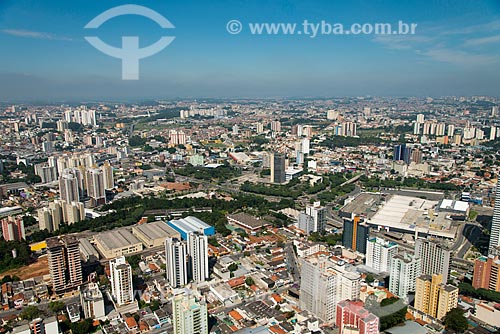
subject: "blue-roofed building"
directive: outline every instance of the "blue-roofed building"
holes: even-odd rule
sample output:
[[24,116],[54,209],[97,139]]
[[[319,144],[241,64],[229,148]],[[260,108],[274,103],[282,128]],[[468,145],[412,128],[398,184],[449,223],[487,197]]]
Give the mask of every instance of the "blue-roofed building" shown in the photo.
[[184,218],[171,220],[167,224],[175,230],[180,233],[182,239],[187,240],[188,235],[194,232],[198,232],[202,233],[207,236],[215,235],[215,228],[212,226],[207,224],[201,220],[193,216],[189,216]]

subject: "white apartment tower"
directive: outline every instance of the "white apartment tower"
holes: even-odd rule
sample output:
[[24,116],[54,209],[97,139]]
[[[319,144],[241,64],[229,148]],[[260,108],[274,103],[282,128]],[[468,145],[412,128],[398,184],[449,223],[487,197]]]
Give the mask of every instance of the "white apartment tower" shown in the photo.
[[132,270],[130,265],[126,261],[124,256],[116,258],[109,261],[110,269],[112,294],[118,306],[126,305],[134,301],[133,291],[132,274]]
[[372,238],[367,240],[366,265],[380,272],[390,272],[392,259],[398,252],[398,245],[395,243],[378,237],[376,238]]
[[322,255],[318,256],[313,255],[303,260],[301,270],[301,277],[300,298],[299,302],[300,308],[307,310],[327,323],[333,323],[335,320],[337,302],[348,299],[353,300],[359,299],[361,278],[359,273],[349,271],[343,266],[332,261],[327,257]]
[[197,283],[203,282],[209,277],[208,254],[208,241],[207,236],[200,233],[189,233],[187,242],[188,246],[189,261],[190,265],[192,280]]
[[166,260],[166,277],[172,287],[176,288],[181,287],[187,284],[188,280],[187,257],[187,246],[185,242],[183,242],[176,238],[167,238],[165,242]]
[[496,189],[495,200],[493,215],[490,233],[490,237],[488,255],[500,255],[500,251],[498,248],[500,245],[500,183],[497,183]]
[[392,260],[391,266],[389,287],[389,291],[403,299],[407,299],[408,293],[415,291],[416,283],[416,278],[421,275],[421,259],[407,253],[401,253],[394,256]]

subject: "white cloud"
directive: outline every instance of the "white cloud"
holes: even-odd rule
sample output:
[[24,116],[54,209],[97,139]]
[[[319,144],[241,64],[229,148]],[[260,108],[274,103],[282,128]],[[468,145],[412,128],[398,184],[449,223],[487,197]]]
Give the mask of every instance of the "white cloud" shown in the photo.
[[71,41],[72,39],[67,37],[57,36],[53,34],[44,32],[32,31],[20,29],[2,29],[1,32],[8,35],[26,38],[40,39],[47,40],[52,40]]
[[464,45],[467,46],[476,46],[495,43],[500,43],[500,35],[495,35],[497,36],[490,36],[486,37],[469,39],[464,42]]

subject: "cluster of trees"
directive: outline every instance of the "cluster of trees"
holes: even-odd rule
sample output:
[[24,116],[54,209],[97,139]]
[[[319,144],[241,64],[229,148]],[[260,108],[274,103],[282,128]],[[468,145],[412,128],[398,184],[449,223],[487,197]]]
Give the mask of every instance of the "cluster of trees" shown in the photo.
[[[406,315],[407,311],[407,307],[406,306],[404,307],[398,311],[380,318],[380,330],[383,331],[387,329],[395,326],[404,322],[405,320]],[[382,299],[381,306],[384,301]]]
[[[151,210],[186,209],[198,207],[208,207],[212,208],[212,212],[196,212],[188,211],[185,215],[191,215],[203,220],[207,223],[215,227],[216,231],[227,237],[232,232],[226,228],[227,221],[226,215],[233,212],[243,209],[255,208],[260,215],[266,214],[271,210],[279,210],[288,207],[294,207],[293,201],[284,199],[279,202],[271,202],[266,200],[262,197],[248,194],[239,194],[234,196],[234,201],[227,201],[219,199],[194,198],[172,199],[148,197],[143,198],[136,196],[125,198],[103,206],[102,211],[114,210],[116,212],[99,217],[78,222],[71,225],[62,225],[59,230],[51,233],[46,230],[33,232],[29,239],[34,242],[44,240],[49,237],[57,235],[80,232],[87,230],[98,232],[135,224],[143,217],[146,210]],[[0,256],[0,266],[1,264],[1,254]]]
[[321,234],[317,232],[313,232],[309,235],[308,240],[315,242],[322,242],[326,243],[330,246],[334,246],[338,244],[338,243],[342,241],[342,234],[333,234],[335,233],[327,234]]
[[365,188],[371,189],[375,189],[379,187],[394,188],[398,187],[402,187],[424,189],[430,189],[447,191],[455,191],[461,188],[452,183],[445,183],[439,182],[433,183],[424,181],[417,178],[408,177],[408,178],[385,179],[383,180],[377,177],[368,178],[368,177],[364,175],[359,179]]
[[496,302],[500,302],[500,292],[493,291],[481,288],[479,289],[474,289],[471,284],[463,282],[459,284],[459,290],[461,294],[475,298]]
[[241,191],[259,194],[270,196],[290,197],[295,199],[301,195],[301,192],[297,190],[292,190],[289,185],[274,185],[258,184],[252,183],[246,180],[240,187]]
[[143,138],[137,135],[133,135],[135,136],[131,136],[128,141],[129,141],[129,145],[132,147],[141,147],[145,145],[147,141],[147,139],[145,138]]
[[[31,251],[29,246],[26,241],[5,241],[2,237],[0,240],[0,272],[4,272],[8,270],[18,268],[26,265],[30,263],[31,257]],[[13,253],[14,249],[16,253],[16,257],[13,257]]]
[[468,329],[468,323],[466,318],[464,315],[464,311],[458,308],[454,308],[447,313],[444,319],[444,323],[446,328],[457,332],[463,332]]
[[180,110],[182,110],[182,108],[176,107],[175,108],[171,108],[159,111],[156,115],[153,115],[142,120],[141,119],[141,123],[145,123],[155,121],[161,119],[172,119],[178,117],[180,117]]
[[197,179],[205,180],[209,181],[215,179],[223,180],[227,180],[235,177],[241,175],[241,171],[237,168],[227,165],[220,166],[216,168],[208,168],[200,166],[194,166],[188,163],[184,168],[176,169],[175,173],[180,175],[193,177]]

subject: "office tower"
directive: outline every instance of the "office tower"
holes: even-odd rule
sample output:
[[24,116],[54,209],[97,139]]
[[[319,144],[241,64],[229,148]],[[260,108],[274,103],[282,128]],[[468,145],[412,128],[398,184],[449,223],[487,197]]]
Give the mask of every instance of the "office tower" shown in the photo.
[[450,270],[451,252],[446,246],[437,241],[425,239],[417,239],[415,247],[415,255],[421,259],[421,273],[425,275],[431,275],[438,274],[442,275],[443,283],[446,283],[448,279]]
[[205,300],[199,297],[196,297],[189,291],[184,292],[186,293],[175,295],[172,300],[173,322],[173,327],[174,329],[173,334],[208,334],[208,319],[207,306]]
[[500,245],[500,182],[496,184],[495,201],[492,221],[491,225],[490,234],[489,247],[488,254],[500,255],[500,251],[498,248]]
[[112,293],[112,295],[118,306],[126,305],[134,301],[133,291],[132,276],[132,270],[130,265],[126,261],[124,256],[119,257],[109,261],[110,271],[111,278],[110,278]]
[[398,246],[395,242],[389,241],[381,238],[375,237],[377,238],[371,238],[367,240],[366,253],[366,265],[380,272],[390,272],[392,258],[397,254],[398,250]]
[[177,130],[170,130],[169,133],[169,140],[170,144],[174,145],[178,145],[178,135]]
[[326,224],[326,208],[320,205],[320,202],[314,202],[314,205],[307,205],[306,208],[305,214],[312,218],[312,225],[309,226],[309,230],[305,231],[308,233],[313,232],[321,232],[325,230]]
[[60,198],[67,202],[80,201],[80,197],[83,192],[83,179],[80,171],[76,168],[68,168],[63,170],[61,175],[59,178],[59,184]]
[[336,306],[339,301],[348,299],[353,300],[359,299],[361,278],[358,272],[346,271],[346,267],[330,260],[327,256],[321,255],[318,256],[314,255],[303,260],[301,271],[301,278],[299,307],[310,312],[327,323],[333,323],[336,319]]
[[495,140],[497,135],[496,136],[497,132],[497,128],[495,126],[491,126],[490,129],[489,140]]
[[187,240],[189,259],[190,268],[191,276],[192,280],[197,283],[203,282],[209,278],[208,253],[208,243],[207,236],[200,233],[190,233]]
[[442,283],[442,275],[439,274],[435,275],[421,275],[416,280],[415,303],[415,308],[416,310],[435,318],[442,320],[448,311],[458,306],[458,297],[459,289],[454,286]]
[[310,142],[309,138],[303,138],[301,142],[301,150],[303,154],[309,154],[310,152]]
[[26,240],[25,233],[23,218],[10,216],[1,220],[2,226],[2,232],[4,240],[9,241],[17,241]]
[[396,145],[394,146],[393,155],[393,161],[403,161],[408,164],[410,163],[411,155],[411,148],[407,146],[405,145],[407,144],[399,144],[401,145]]
[[77,287],[82,283],[82,269],[80,256],[79,243],[75,237],[71,236],[64,236],[59,238],[55,237],[47,239],[47,251],[50,275],[54,292],[59,294]]
[[100,320],[105,320],[105,312],[104,301],[102,293],[97,283],[89,283],[86,287],[80,290],[80,300],[84,315],[85,318]]
[[87,170],[87,189],[88,195],[92,200],[94,206],[102,205],[106,203],[106,197],[104,179],[104,175],[102,170],[97,168],[91,168]]
[[238,135],[239,133],[239,126],[236,124],[234,124],[232,128],[232,134],[234,135]]
[[270,168],[271,176],[270,178],[272,183],[284,183],[286,179],[285,170],[285,156],[284,154],[273,153],[271,156],[270,162],[271,164]]
[[187,141],[187,138],[185,133],[181,130],[178,133],[178,144],[181,145],[185,145]]
[[483,256],[475,260],[473,277],[472,286],[476,289],[482,288],[494,291],[500,292],[500,259],[498,255],[491,254],[487,257]]
[[425,118],[424,114],[418,114],[416,120],[419,123],[424,123],[424,120]]
[[281,122],[279,121],[272,121],[270,124],[271,131],[276,132],[281,132]]
[[360,217],[356,216],[351,220],[344,219],[343,227],[342,242],[342,246],[349,248],[365,255],[366,249],[367,241],[369,234],[369,227],[366,223],[362,222]]
[[357,333],[358,334],[379,334],[379,318],[365,309],[362,301],[355,301],[345,300],[340,302],[337,304],[336,317],[336,325],[339,330],[339,334]]
[[350,137],[351,136],[357,136],[357,127],[356,123],[352,122],[344,122],[341,124],[342,128],[342,135]]
[[421,275],[421,259],[405,252],[395,255],[392,260],[391,266],[389,287],[389,291],[393,293],[401,298],[406,300],[409,292],[414,292],[415,290],[416,278]]
[[103,174],[104,187],[107,191],[114,188],[114,183],[113,168],[111,165],[109,161],[105,161],[103,165],[101,167]]
[[172,287],[175,288],[181,287],[187,284],[188,280],[187,255],[187,246],[185,242],[183,242],[176,238],[167,238],[165,242],[166,254],[166,277]]
[[492,109],[491,113],[491,117],[497,117],[495,116],[499,115],[499,107],[497,106],[493,106]]
[[54,152],[54,142],[52,141],[44,141],[42,144],[42,149],[46,154],[50,154],[50,153]]

